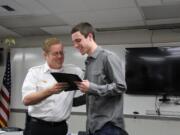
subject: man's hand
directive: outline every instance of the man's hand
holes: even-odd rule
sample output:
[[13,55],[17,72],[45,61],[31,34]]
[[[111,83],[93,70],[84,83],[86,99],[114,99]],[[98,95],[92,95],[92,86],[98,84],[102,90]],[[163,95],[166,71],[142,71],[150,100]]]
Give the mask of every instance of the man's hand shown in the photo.
[[66,88],[68,87],[68,84],[66,83],[57,83],[52,86],[52,87],[45,89],[40,90],[36,92],[33,92],[24,97],[23,101],[24,105],[33,105],[38,103],[50,96],[54,94],[57,94],[61,92]]
[[53,94],[57,94],[61,92],[68,87],[68,84],[66,83],[60,82],[62,83],[57,83],[50,88],[50,89],[52,93]]
[[81,82],[75,82],[79,89],[80,90],[82,91],[80,92],[87,93],[89,89],[89,85],[90,85],[88,80],[84,80]]

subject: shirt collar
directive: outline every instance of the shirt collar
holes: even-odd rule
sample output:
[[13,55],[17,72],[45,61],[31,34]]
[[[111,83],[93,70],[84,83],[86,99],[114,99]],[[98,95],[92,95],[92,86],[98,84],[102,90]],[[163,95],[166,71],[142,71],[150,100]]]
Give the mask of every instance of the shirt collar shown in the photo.
[[85,62],[85,65],[87,65],[91,59],[96,59],[102,50],[102,48],[98,46],[92,54],[91,56],[88,56]]
[[91,56],[88,56],[88,57],[96,59],[99,54],[102,50],[102,49],[99,45],[94,52],[93,52]]
[[47,63],[47,61],[44,65],[44,72],[50,72],[50,68]]
[[[49,73],[53,71],[53,69],[51,69],[47,63],[47,61],[44,65],[44,72],[49,72]],[[55,70],[61,72],[62,72],[64,68],[64,66],[62,66],[62,68]]]

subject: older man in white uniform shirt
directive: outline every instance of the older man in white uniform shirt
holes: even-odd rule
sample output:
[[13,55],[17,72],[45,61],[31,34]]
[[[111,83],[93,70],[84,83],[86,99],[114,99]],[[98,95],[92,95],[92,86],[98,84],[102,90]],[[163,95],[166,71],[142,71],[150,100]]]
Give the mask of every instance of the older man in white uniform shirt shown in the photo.
[[62,90],[68,85],[64,83],[59,83],[52,77],[51,72],[56,72],[69,73],[76,74],[82,77],[83,73],[80,68],[70,65],[63,65],[64,59],[64,53],[63,46],[57,38],[50,38],[45,41],[43,46],[44,56],[47,62],[43,65],[30,68],[27,74],[22,87],[22,93],[23,101],[24,105],[28,106],[28,113],[30,116],[30,135],[41,135],[39,134],[47,135],[66,135],[67,131],[67,126],[66,121],[69,117],[71,112],[73,98],[75,94],[75,91],[66,92]]

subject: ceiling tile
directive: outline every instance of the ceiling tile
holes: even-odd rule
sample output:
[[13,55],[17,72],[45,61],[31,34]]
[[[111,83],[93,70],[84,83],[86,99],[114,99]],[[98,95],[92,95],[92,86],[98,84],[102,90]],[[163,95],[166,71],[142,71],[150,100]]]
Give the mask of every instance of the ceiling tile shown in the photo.
[[40,27],[47,26],[66,25],[66,23],[58,17],[53,15],[44,15],[38,16],[40,15],[35,16],[29,15],[26,15],[22,16],[18,16],[4,17],[0,17],[0,25],[1,25],[5,26],[9,28],[24,27]]
[[94,24],[99,23],[104,23],[119,22],[123,21],[124,22],[133,21],[142,20],[142,18],[138,9],[136,8],[123,8],[119,9],[107,10],[102,10],[85,12],[76,12],[66,13],[59,15],[60,17],[61,18],[69,24],[73,25],[80,22],[85,21],[86,21],[90,22]]
[[143,26],[144,24],[144,22],[140,20],[136,20],[138,21],[127,21],[129,22],[125,21],[116,22],[106,23],[99,23],[93,24],[95,28],[113,28],[124,27],[139,26]]
[[39,4],[38,0],[16,0],[16,2],[30,12],[28,13],[30,14],[43,15],[50,14],[50,11],[40,3]]
[[147,25],[151,25],[164,24],[175,24],[180,23],[180,18],[173,18],[171,19],[162,19],[152,20],[148,20],[146,21]]
[[95,10],[108,9],[112,9],[124,7],[136,7],[136,5],[134,1],[135,0],[85,0],[85,4],[87,5],[89,10]]
[[144,14],[145,19],[148,20],[164,19],[176,18],[180,18],[180,5],[167,5],[165,6],[156,6],[142,7],[142,10]]
[[42,27],[40,28],[48,33],[56,35],[61,34],[70,34],[71,27],[69,26],[53,26],[49,27]]
[[2,26],[0,26],[0,37],[10,37],[8,36],[13,37],[19,37],[22,35],[17,34],[17,33],[6,28]]
[[50,0],[52,1],[46,0],[40,0],[40,2],[47,6],[49,10],[50,10],[57,14],[58,13],[70,12],[74,12],[94,10],[108,9],[112,9],[124,7],[135,7],[136,5],[134,1],[135,0],[110,0],[112,1],[106,0],[74,0],[76,1],[68,0],[61,1],[57,0]]
[[0,36],[13,35],[18,35],[17,33],[24,36],[29,36],[57,34],[65,34],[69,33],[71,26],[83,21],[87,21],[93,24],[97,28],[122,28],[122,27],[126,28],[130,26],[131,28],[136,28],[131,26],[140,26],[162,24],[167,24],[180,23],[180,5],[180,0],[0,0],[0,5],[8,5],[15,9],[15,12],[9,12],[4,9],[0,6]]
[[85,0],[39,0],[42,4],[46,6],[49,10],[55,13],[60,13],[60,14],[64,12],[71,12],[80,11],[84,11],[88,9],[88,5],[87,7],[84,1]]
[[163,4],[180,4],[180,0],[163,0]]
[[28,12],[25,8],[20,5],[15,1],[9,0],[0,0],[0,5],[7,5],[16,10],[12,12],[7,11],[2,9],[2,6],[0,12],[0,16],[4,16],[15,15],[19,15],[28,14]]
[[16,28],[12,30],[15,31],[17,33],[21,34],[23,36],[36,36],[47,35],[49,34],[44,31],[38,28]]
[[7,5],[13,8],[14,10],[15,8],[15,11],[11,12],[4,10],[1,8],[0,11],[0,16],[5,16],[20,15],[26,15],[37,14],[35,15],[42,14],[50,14],[50,12],[44,7],[37,2],[33,0],[0,0],[0,5]]

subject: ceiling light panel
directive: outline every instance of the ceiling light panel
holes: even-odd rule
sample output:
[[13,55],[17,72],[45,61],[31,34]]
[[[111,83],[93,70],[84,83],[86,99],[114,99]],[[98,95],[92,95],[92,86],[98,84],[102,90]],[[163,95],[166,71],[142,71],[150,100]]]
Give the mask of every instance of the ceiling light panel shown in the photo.
[[39,0],[42,4],[46,6],[49,10],[55,13],[59,13],[61,14],[65,12],[73,12],[82,11],[86,11],[88,9],[88,5],[85,4],[84,0]]
[[50,27],[42,27],[40,28],[50,34],[54,35],[63,34],[70,34],[71,28],[70,26],[54,26]]

